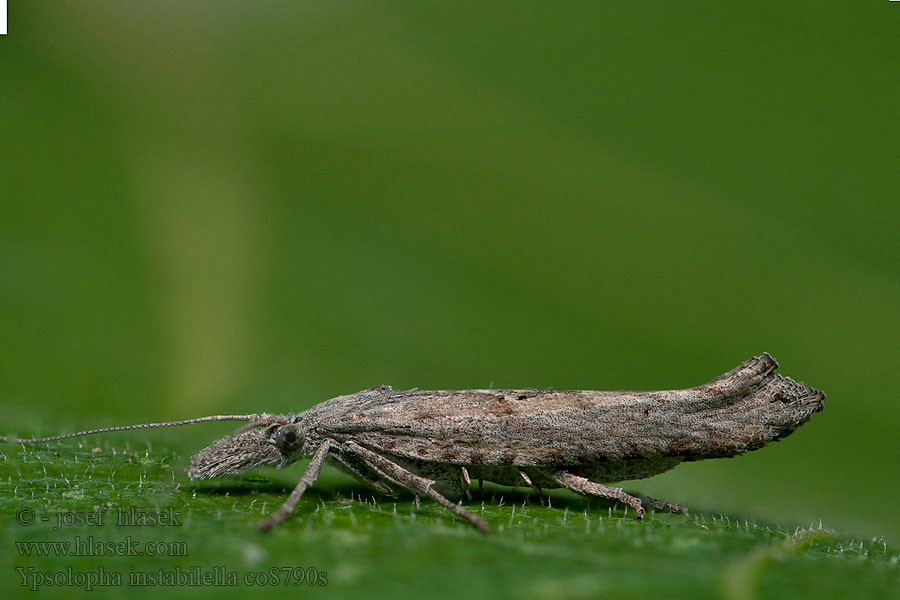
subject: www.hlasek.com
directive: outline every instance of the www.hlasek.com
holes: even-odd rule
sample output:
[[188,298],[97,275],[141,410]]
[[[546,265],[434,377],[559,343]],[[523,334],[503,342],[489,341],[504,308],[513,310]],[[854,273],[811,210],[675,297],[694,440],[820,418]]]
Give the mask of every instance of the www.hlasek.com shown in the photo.
[[81,588],[88,592],[100,587],[193,586],[216,586],[235,587],[242,585],[249,587],[269,587],[324,586],[328,584],[327,573],[312,567],[273,567],[263,570],[246,572],[241,575],[220,565],[206,569],[195,565],[183,568],[175,567],[171,569],[141,570],[131,566],[126,573],[100,567],[90,570],[74,569],[70,566],[60,571],[43,571],[30,567],[15,567],[20,579],[20,585],[35,591],[45,588],[56,587]]
[[70,541],[18,541],[14,543],[19,556],[189,556],[188,546],[186,542],[170,541],[154,541],[140,542],[128,536],[119,541],[103,541],[97,540],[92,536],[76,536]]

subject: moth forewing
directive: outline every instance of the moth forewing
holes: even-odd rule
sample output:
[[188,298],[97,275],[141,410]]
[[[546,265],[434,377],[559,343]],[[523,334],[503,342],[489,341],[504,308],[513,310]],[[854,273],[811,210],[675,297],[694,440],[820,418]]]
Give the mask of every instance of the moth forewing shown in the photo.
[[367,401],[363,404],[337,399],[321,403],[303,414],[325,434],[339,441],[355,441],[374,450],[411,460],[445,464],[558,468],[599,464],[598,471],[615,471],[602,466],[623,461],[654,461],[661,466],[675,456],[688,460],[742,453],[789,434],[823,406],[824,393],[773,373],[778,364],[767,354],[749,360],[707,384],[683,390],[628,392],[529,390],[394,391],[387,388],[366,391]]

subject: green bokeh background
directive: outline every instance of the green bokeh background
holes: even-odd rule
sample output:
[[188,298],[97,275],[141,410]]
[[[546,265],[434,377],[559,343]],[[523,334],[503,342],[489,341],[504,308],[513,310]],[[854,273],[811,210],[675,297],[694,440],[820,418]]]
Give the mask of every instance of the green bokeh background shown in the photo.
[[[826,410],[788,440],[737,459],[694,463],[629,487],[714,513],[736,514],[793,529],[815,522],[856,537],[900,543],[900,403],[895,392],[900,346],[899,6],[884,2],[700,3],[610,3],[116,2],[41,3],[13,1],[0,51],[0,410],[3,431],[27,435],[216,413],[300,410],[333,396],[380,384],[427,388],[508,387],[612,389],[656,389],[696,385],[765,350],[780,360],[782,372],[827,391]],[[160,434],[181,455],[198,450],[219,429]]]

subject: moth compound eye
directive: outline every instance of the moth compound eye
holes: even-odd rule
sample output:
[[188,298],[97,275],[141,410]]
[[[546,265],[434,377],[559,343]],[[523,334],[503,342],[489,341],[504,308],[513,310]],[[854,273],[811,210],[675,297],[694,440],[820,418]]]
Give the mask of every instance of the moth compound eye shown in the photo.
[[297,425],[289,424],[280,428],[275,436],[275,441],[276,445],[282,453],[291,453],[302,447],[304,442],[304,433]]

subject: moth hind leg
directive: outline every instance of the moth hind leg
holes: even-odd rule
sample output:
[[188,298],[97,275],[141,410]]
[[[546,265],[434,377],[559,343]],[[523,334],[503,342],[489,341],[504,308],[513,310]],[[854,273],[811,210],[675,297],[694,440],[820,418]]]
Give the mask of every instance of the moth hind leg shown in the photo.
[[670,512],[675,513],[688,514],[689,510],[688,508],[678,504],[670,502],[664,500],[636,494],[636,495],[641,501],[643,505],[657,511]]
[[580,493],[615,500],[632,507],[636,511],[636,520],[642,520],[644,513],[644,509],[640,499],[625,492],[621,488],[616,488],[593,482],[586,478],[563,471],[557,471],[552,474],[552,479],[561,486]]

